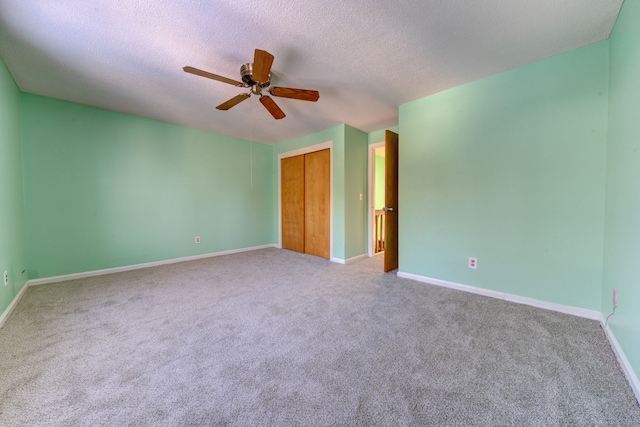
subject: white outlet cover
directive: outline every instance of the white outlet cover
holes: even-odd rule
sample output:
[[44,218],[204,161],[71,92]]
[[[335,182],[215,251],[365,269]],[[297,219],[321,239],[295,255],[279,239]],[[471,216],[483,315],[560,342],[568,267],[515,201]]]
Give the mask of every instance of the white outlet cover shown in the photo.
[[8,271],[4,271],[4,277],[3,275],[4,285],[7,286],[8,284]]
[[477,258],[471,257],[469,257],[468,260],[468,267],[472,269],[477,269]]
[[199,244],[201,240],[200,237],[201,236],[196,236],[195,239],[195,243],[198,244]]

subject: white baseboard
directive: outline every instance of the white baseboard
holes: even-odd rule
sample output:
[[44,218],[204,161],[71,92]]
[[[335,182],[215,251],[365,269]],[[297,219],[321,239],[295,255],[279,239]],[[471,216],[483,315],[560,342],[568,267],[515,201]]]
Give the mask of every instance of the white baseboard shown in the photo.
[[27,281],[16,295],[12,301],[9,305],[0,316],[0,327],[1,329],[5,322],[11,314],[26,291],[29,285]]
[[368,256],[369,255],[365,253],[357,256],[346,259],[346,263],[350,263],[360,259],[367,258]]
[[640,382],[637,376],[609,326],[605,326],[605,320],[601,312],[577,307],[558,304],[491,290],[446,281],[403,272],[398,272],[396,276],[430,284],[500,299],[516,303],[523,304],[585,318],[599,321],[612,347],[630,385],[639,403],[640,403]]
[[244,252],[268,248],[275,248],[276,244],[269,244],[257,246],[230,250],[204,254],[165,260],[126,266],[110,268],[92,271],[70,274],[30,280],[27,283],[28,286],[34,286],[84,278],[134,270],[182,262],[214,257]]
[[509,301],[521,304],[528,305],[549,310],[563,313],[593,320],[599,320],[601,316],[600,311],[586,309],[578,307],[553,303],[505,293],[503,299]]
[[331,260],[329,261],[341,264],[347,264],[355,261],[361,259],[368,257],[368,254],[365,253],[345,260],[345,259],[337,258],[333,257],[329,259]]
[[600,320],[601,316],[601,312],[594,310],[590,310],[577,307],[558,304],[534,299],[492,290],[485,289],[432,278],[398,271],[397,276],[434,285],[486,296],[545,309],[563,313],[594,320]]
[[605,324],[605,318],[601,315],[600,319],[601,325],[606,336],[610,343],[613,350],[632,389],[639,404],[640,404],[640,381],[622,349],[619,344],[613,332],[609,326]]
[[397,277],[405,278],[417,281],[434,285],[458,290],[481,295],[502,299],[502,293],[496,291],[479,288],[446,281],[399,271],[397,273]]

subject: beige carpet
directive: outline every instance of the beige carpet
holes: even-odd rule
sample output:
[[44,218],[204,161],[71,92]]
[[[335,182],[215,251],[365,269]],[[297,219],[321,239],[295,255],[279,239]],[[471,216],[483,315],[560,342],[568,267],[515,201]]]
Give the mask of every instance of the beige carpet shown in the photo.
[[640,409],[597,322],[397,278],[394,274],[381,274],[381,259],[365,259],[346,266],[283,250],[264,250],[29,288],[0,333],[0,425],[210,425],[219,426],[512,425],[640,425]]

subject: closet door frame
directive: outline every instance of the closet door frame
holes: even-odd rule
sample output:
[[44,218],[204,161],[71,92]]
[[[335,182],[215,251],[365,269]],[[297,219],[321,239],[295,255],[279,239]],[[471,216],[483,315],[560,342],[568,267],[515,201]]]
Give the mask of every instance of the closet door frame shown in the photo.
[[277,202],[278,208],[278,216],[277,220],[278,226],[278,242],[277,247],[282,249],[282,220],[281,169],[281,159],[328,149],[330,150],[330,233],[330,240],[329,244],[330,252],[330,260],[333,260],[333,161],[333,141],[326,142],[294,150],[288,152],[280,153],[277,160],[278,176],[277,188],[278,198]]

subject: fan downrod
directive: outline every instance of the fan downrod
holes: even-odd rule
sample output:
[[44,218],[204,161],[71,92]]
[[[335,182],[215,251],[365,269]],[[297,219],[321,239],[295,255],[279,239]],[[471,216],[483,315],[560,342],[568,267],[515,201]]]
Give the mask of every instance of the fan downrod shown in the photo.
[[[246,87],[253,87],[257,86],[261,89],[269,86],[271,82],[271,72],[269,72],[268,78],[266,82],[259,82],[253,79],[253,63],[247,63],[242,65],[240,69],[242,80]],[[254,94],[260,94],[256,93],[253,88]]]

